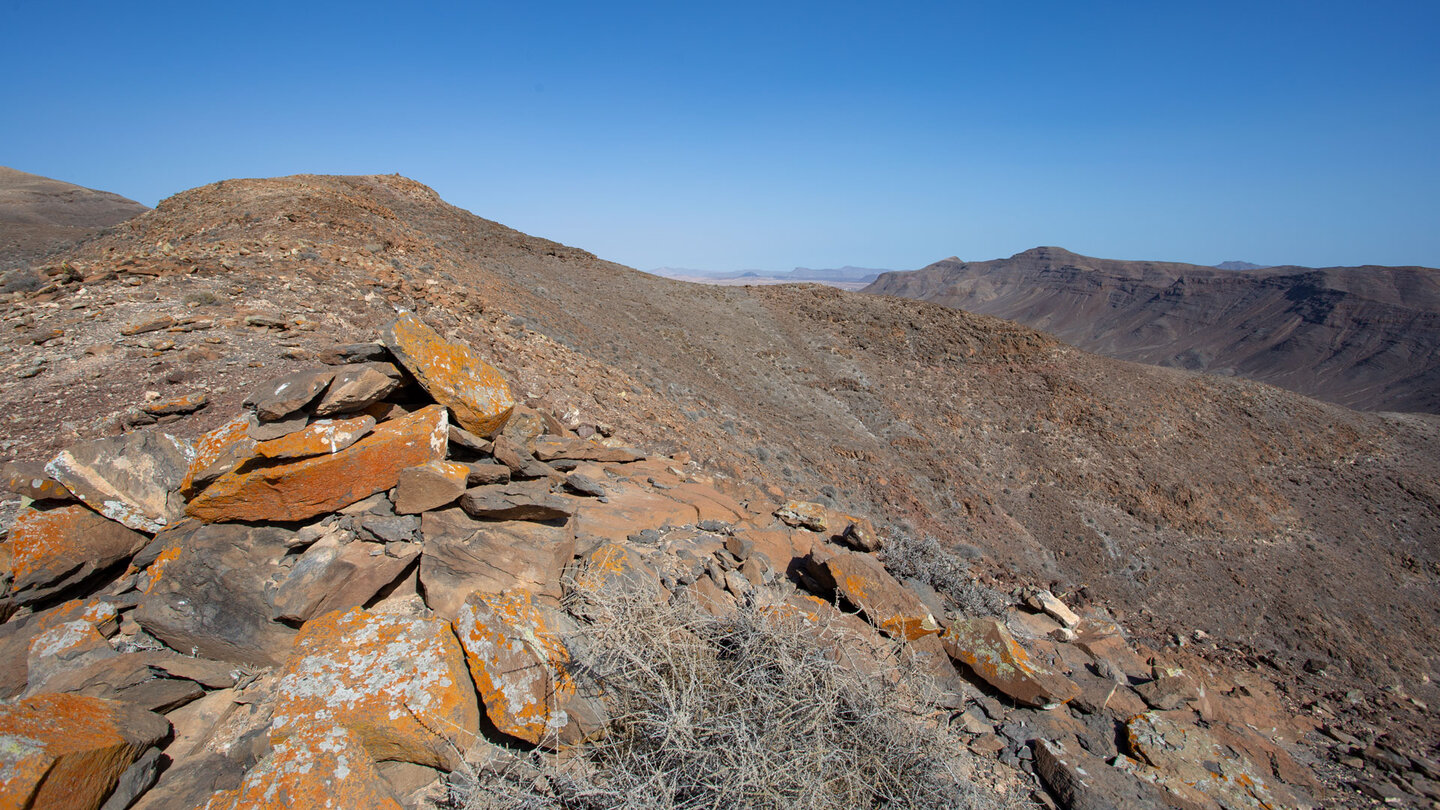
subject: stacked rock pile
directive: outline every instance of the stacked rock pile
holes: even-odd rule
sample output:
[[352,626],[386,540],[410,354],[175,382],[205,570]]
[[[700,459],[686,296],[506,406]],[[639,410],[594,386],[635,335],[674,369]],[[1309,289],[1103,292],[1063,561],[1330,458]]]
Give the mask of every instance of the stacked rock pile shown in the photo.
[[1101,610],[1078,615],[1045,590],[995,616],[959,614],[951,597],[887,571],[883,539],[866,519],[702,474],[684,455],[650,458],[599,435],[582,438],[551,416],[516,404],[504,379],[474,354],[407,314],[387,327],[377,343],[337,347],[324,358],[331,365],[273,380],[252,392],[245,412],[191,444],[151,428],[71,447],[40,468],[8,467],[5,482],[28,499],[4,543],[0,645],[0,806],[38,808],[420,807],[444,798],[447,774],[474,761],[482,748],[566,750],[604,736],[612,718],[603,685],[587,682],[582,651],[565,642],[584,619],[565,610],[572,591],[620,593],[637,600],[687,600],[720,617],[755,605],[815,626],[844,626],[846,635],[827,635],[836,658],[881,679],[900,669],[919,670],[938,687],[934,700],[969,737],[971,749],[1036,776],[1040,801],[1078,808],[1167,805],[1203,808],[1302,806],[1315,783],[1286,749],[1308,727],[1284,713],[1265,683],[1174,651],[1163,654],[1129,641]]

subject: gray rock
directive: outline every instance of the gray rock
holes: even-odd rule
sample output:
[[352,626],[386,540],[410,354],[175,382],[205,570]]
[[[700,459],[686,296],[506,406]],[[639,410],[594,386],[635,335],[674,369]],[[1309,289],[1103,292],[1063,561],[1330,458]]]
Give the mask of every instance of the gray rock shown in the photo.
[[188,442],[154,430],[145,430],[120,436],[84,442],[63,451],[45,466],[46,472],[96,511],[133,529],[155,533],[183,515],[184,502],[178,491],[194,455],[194,449]]
[[241,763],[219,754],[209,754],[194,757],[178,763],[164,773],[154,787],[144,794],[132,810],[192,810],[199,807],[204,807],[214,792],[238,788],[246,772]]
[[407,542],[413,539],[416,532],[420,527],[420,521],[418,517],[411,515],[396,516],[374,515],[367,514],[359,518],[360,529],[381,542]]
[[323,392],[331,382],[336,372],[331,369],[316,369],[293,373],[259,384],[244,402],[245,406],[252,409],[262,422],[278,420],[299,410],[307,405]]
[[574,512],[575,508],[572,502],[564,497],[551,493],[549,481],[540,480],[473,487],[460,498],[460,507],[471,516],[491,519],[548,521],[569,518]]
[[401,544],[395,555],[384,553],[391,548],[364,542],[339,543],[333,535],[328,535],[305,550],[271,599],[271,619],[300,623],[333,610],[344,610],[365,605],[382,590],[402,577],[412,566],[421,551],[419,544]]
[[388,396],[401,386],[403,378],[401,372],[392,363],[372,362],[363,364],[343,366],[336,371],[332,381],[313,410],[316,416],[324,417],[356,412]]
[[467,486],[477,486],[510,482],[510,469],[504,465],[490,462],[470,462],[466,464],[470,470],[467,479]]
[[162,762],[160,748],[151,747],[121,775],[109,797],[98,810],[126,810],[141,795],[155,784],[158,778]]
[[334,346],[321,350],[317,356],[318,360],[327,365],[343,365],[385,361],[392,358],[383,344],[377,342],[367,343],[348,344]]
[[179,652],[197,654],[216,660],[266,666],[283,662],[295,631],[270,619],[270,607],[264,596],[266,582],[280,570],[278,564],[293,533],[279,528],[226,524],[201,524],[188,534],[178,532],[167,538],[167,547],[159,553],[164,562],[159,574],[146,591],[132,617],[145,630]]
[[1046,740],[1038,740],[1034,752],[1036,770],[1060,805],[1067,810],[1148,810],[1166,805],[1157,789],[1077,748]]

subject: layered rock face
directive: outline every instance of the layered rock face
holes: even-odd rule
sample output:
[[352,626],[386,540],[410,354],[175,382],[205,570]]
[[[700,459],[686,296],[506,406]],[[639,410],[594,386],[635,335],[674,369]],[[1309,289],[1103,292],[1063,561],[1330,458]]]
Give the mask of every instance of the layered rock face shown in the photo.
[[[258,385],[245,413],[192,444],[148,429],[126,434],[115,456],[66,450],[53,478],[13,476],[24,492],[53,496],[28,503],[7,542],[6,622],[0,629],[0,685],[14,702],[0,707],[0,807],[431,807],[452,800],[457,776],[530,751],[576,752],[606,737],[616,719],[585,632],[595,617],[574,607],[588,593],[690,607],[724,620],[746,614],[802,623],[834,660],[891,689],[921,674],[934,686],[924,704],[970,740],[966,756],[983,756],[1063,806],[1301,807],[1315,799],[1320,786],[1290,752],[1314,722],[1288,714],[1265,681],[1172,649],[1155,650],[1133,641],[1099,608],[1072,610],[1048,591],[1034,591],[1025,605],[995,597],[982,613],[922,583],[897,579],[887,567],[886,539],[866,519],[703,472],[685,454],[647,456],[607,439],[579,437],[549,415],[516,403],[505,379],[469,348],[446,341],[409,314],[383,332],[390,346],[333,352],[338,363]],[[81,493],[128,492],[124,510]]]

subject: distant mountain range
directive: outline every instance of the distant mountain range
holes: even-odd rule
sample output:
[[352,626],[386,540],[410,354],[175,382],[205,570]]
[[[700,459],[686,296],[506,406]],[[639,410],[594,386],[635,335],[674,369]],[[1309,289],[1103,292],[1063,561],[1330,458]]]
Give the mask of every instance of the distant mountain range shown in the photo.
[[968,263],[952,257],[915,271],[883,273],[865,292],[926,300],[965,310],[1010,319],[1051,333],[1082,348],[1122,359],[1255,379],[1358,409],[1440,412],[1440,271],[1423,267],[1263,268],[1237,261],[1213,267],[1177,263],[1108,260],[1082,256],[1057,247],[1038,247],[1005,259]]
[[666,267],[657,268],[650,271],[653,275],[686,280],[731,281],[745,279],[779,280],[789,282],[817,282],[828,283],[835,282],[868,284],[876,280],[879,275],[890,271],[882,269],[848,266],[822,269],[797,267],[788,272],[759,270],[721,271]]

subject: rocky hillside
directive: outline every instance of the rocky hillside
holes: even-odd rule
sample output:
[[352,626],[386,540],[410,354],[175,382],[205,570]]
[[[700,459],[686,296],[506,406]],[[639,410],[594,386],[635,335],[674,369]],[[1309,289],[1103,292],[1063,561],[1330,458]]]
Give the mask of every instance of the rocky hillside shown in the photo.
[[1094,352],[1121,359],[1258,380],[1356,409],[1440,413],[1440,270],[1416,267],[1299,268],[1281,267],[1235,270],[1171,263],[1097,259],[1045,246],[999,260],[972,263],[948,258],[917,271],[885,273],[864,291],[906,297],[1018,321]]
[[[1192,652],[1257,673],[1338,733],[1432,757],[1439,730],[1426,707],[1436,703],[1440,568],[1440,424],[1431,416],[1356,413],[1261,384],[1116,361],[1083,352],[1016,324],[915,301],[806,286],[720,288],[685,284],[649,276],[473,216],[403,177],[302,177],[221,182],[179,195],[56,263],[35,268],[36,283],[0,297],[6,341],[0,345],[0,405],[9,417],[0,452],[18,461],[48,461],[69,445],[156,423],[187,440],[220,426],[261,381],[311,366],[332,346],[371,337],[403,307],[492,360],[523,403],[586,435],[610,436],[649,453],[688,452],[708,476],[870,516],[893,537],[932,538],[1003,582],[1043,584],[1081,609],[1102,606],[1155,649]],[[1343,745],[1335,753],[1385,785],[1384,772]]]
[[148,207],[116,194],[86,188],[0,166],[0,270],[25,266],[109,227],[143,213]]
[[[263,382],[249,393],[244,411],[192,443],[152,427],[73,445],[38,470],[11,465],[11,485],[34,498],[16,518],[7,541],[0,641],[0,735],[0,798],[8,807],[165,809],[526,807],[1014,808],[1018,806],[1244,808],[1307,807],[1324,791],[1299,740],[1318,725],[1287,710],[1267,681],[1179,650],[1159,652],[1130,641],[1102,609],[1075,612],[1045,589],[1029,589],[1021,606],[970,577],[958,559],[879,534],[869,520],[706,475],[686,456],[641,456],[613,439],[581,438],[553,416],[516,404],[506,381],[466,346],[449,342],[408,313],[382,329],[383,342],[333,346],[324,355],[331,363]],[[198,409],[192,397],[149,404],[171,416]],[[1404,760],[1415,781],[1433,764]],[[889,568],[919,574],[902,583]]]

